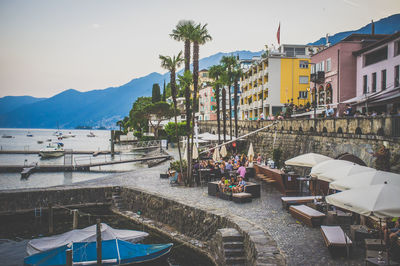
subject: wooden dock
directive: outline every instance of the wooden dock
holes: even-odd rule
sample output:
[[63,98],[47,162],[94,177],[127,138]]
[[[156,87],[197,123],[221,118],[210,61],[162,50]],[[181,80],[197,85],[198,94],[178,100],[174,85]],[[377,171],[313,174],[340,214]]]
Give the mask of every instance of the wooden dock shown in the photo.
[[126,163],[146,161],[153,160],[165,159],[169,159],[172,157],[169,155],[163,155],[159,156],[147,157],[131,159],[100,162],[94,162],[87,164],[63,165],[65,164],[59,165],[34,165],[36,166],[28,165],[0,165],[0,172],[17,172],[22,173],[24,170],[24,168],[29,168],[29,172],[27,169],[24,171],[29,173],[34,172],[51,172],[74,171],[90,171],[90,167],[96,167],[110,165]]

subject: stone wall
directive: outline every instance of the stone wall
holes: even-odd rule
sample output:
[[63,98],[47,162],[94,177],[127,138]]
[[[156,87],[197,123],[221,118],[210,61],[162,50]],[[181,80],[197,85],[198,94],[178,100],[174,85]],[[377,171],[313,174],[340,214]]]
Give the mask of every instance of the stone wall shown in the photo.
[[[370,167],[375,167],[375,159],[369,152],[376,152],[382,144],[387,144],[391,154],[391,170],[400,173],[400,138],[393,135],[395,126],[394,125],[400,117],[380,117],[376,118],[318,119],[316,124],[317,131],[313,130],[315,121],[311,119],[297,119],[285,120],[277,122],[269,128],[252,135],[245,139],[248,143],[252,142],[256,153],[260,153],[267,158],[272,158],[272,152],[274,148],[282,148],[282,159],[285,160],[304,153],[313,152],[323,154],[335,158],[343,154],[348,153],[360,158]],[[255,122],[257,121],[239,121],[239,125],[238,132],[239,136],[246,134],[273,123],[269,121]],[[200,122],[200,133],[206,132],[217,133],[217,125],[216,121]],[[356,131],[362,134],[355,134]]]
[[[266,264],[285,265],[285,260],[278,249],[275,241],[270,236],[248,220],[213,210],[205,210],[178,202],[174,200],[161,197],[133,188],[122,188],[120,196],[123,199],[125,208],[129,211],[136,212],[140,211],[143,216],[170,226],[176,229],[178,232],[205,242],[211,243],[218,229],[230,227],[238,230],[244,236],[244,244],[247,261],[247,265],[262,265]],[[214,250],[208,250],[213,254]]]
[[26,190],[4,191],[0,192],[0,214],[7,213],[22,212],[32,210],[36,208],[47,208],[51,204],[54,206],[74,206],[99,204],[110,204],[110,200],[112,196],[112,188],[102,187],[97,188],[73,188],[75,189],[67,188],[57,189],[51,188],[32,190]]

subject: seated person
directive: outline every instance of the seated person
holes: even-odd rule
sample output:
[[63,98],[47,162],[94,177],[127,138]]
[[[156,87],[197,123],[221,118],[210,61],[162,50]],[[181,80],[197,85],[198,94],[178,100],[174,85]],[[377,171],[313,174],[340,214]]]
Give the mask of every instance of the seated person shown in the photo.
[[225,169],[228,171],[232,171],[233,169],[232,160],[229,160],[225,166]]
[[389,239],[390,243],[394,243],[400,236],[400,219],[397,219],[397,221],[395,223],[394,227],[389,229],[385,227],[383,228],[384,232],[384,239],[386,242],[387,244]]
[[240,193],[244,191],[244,186],[245,188],[246,183],[241,176],[240,178],[239,176],[238,181],[238,182],[236,186],[235,187],[234,193]]
[[223,176],[219,182],[218,181],[218,185],[219,191],[224,192],[225,186],[225,182],[226,180],[224,176]]
[[246,169],[243,164],[240,164],[240,167],[238,168],[237,173],[243,178],[245,178],[246,173]]
[[173,183],[177,183],[178,181],[178,174],[175,170],[171,170],[173,171],[170,171],[169,176],[169,180],[171,184]]

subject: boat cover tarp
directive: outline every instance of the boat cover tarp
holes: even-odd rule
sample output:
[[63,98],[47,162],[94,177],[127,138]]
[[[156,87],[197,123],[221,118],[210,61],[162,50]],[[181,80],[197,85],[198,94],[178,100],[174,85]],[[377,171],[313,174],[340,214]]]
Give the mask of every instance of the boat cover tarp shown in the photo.
[[[92,225],[83,229],[77,229],[58,235],[30,240],[27,245],[27,251],[28,255],[30,255],[74,242],[89,242],[96,241],[96,225]],[[132,242],[137,242],[148,236],[148,233],[140,231],[130,230],[125,230],[115,229],[111,227],[104,223],[101,223],[101,234],[102,240],[119,239]]]
[[[136,244],[121,240],[114,239],[116,240],[110,240],[102,241],[102,265],[113,265],[149,261],[157,259],[167,254],[172,247],[173,243],[163,244],[153,244],[149,245],[143,244]],[[79,242],[66,245],[29,256],[24,259],[24,265],[39,265],[43,266],[66,265],[66,252],[68,249],[72,249],[73,261],[74,264],[85,265],[96,264],[97,256],[96,242]]]

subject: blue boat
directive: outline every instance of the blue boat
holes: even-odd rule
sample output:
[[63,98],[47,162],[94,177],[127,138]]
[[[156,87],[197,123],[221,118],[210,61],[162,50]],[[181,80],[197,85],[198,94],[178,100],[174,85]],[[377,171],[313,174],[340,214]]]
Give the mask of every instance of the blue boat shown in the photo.
[[[152,262],[168,256],[169,253],[173,245],[172,243],[164,244],[135,244],[125,241],[117,239],[102,241],[102,265],[119,265],[145,263]],[[97,262],[96,242],[76,242],[29,256],[24,259],[24,265],[41,265],[45,266],[66,265],[66,252],[68,249],[72,249],[74,265],[95,265]]]

